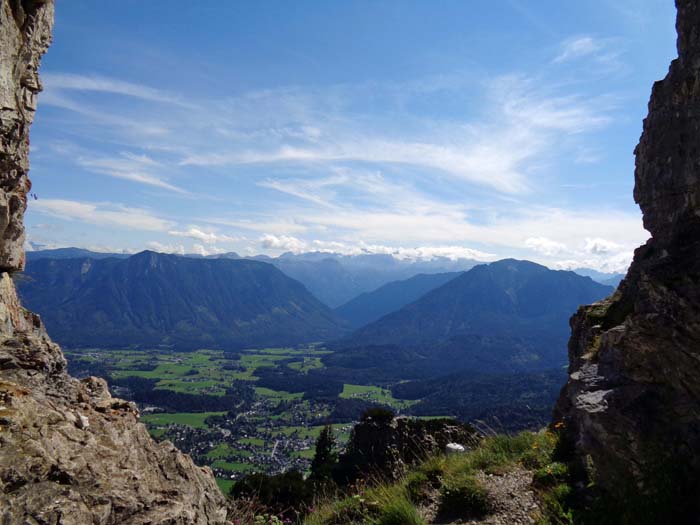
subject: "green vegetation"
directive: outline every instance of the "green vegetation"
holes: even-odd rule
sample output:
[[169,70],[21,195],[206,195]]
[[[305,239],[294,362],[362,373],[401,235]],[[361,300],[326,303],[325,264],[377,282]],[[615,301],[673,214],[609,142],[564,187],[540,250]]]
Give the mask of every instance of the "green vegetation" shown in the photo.
[[216,481],[218,486],[220,490],[223,494],[229,494],[232,486],[233,486],[234,482],[233,480],[221,478],[216,478]]
[[[223,480],[237,479],[255,463],[261,471],[273,472],[290,469],[308,472],[313,454],[313,443],[319,436],[326,421],[337,421],[332,426],[340,450],[349,439],[352,421],[360,410],[372,402],[398,408],[411,403],[394,399],[388,389],[370,385],[348,384],[343,391],[343,382],[319,380],[313,375],[324,368],[322,358],[333,353],[317,344],[304,347],[248,349],[231,351],[204,349],[188,352],[161,349],[133,350],[84,349],[67,352],[71,365],[77,367],[76,373],[106,376],[117,395],[124,395],[144,405],[155,407],[160,411],[143,413],[142,419],[154,439],[171,439],[184,451],[190,453],[198,464],[210,465]],[[304,390],[299,389],[299,381],[305,381]]]
[[432,500],[437,503],[438,516],[450,521],[468,519],[486,514],[490,509],[490,502],[486,491],[477,478],[477,472],[503,473],[518,466],[536,471],[537,489],[541,493],[547,515],[542,517],[542,524],[557,524],[566,522],[552,520],[549,516],[565,515],[564,506],[555,506],[566,494],[559,480],[566,478],[565,466],[551,461],[557,442],[556,435],[547,432],[537,433],[525,433],[512,436],[496,436],[485,438],[471,451],[465,454],[432,456],[395,482],[381,482],[372,486],[353,487],[350,494],[337,498],[331,498],[319,503],[303,522],[309,525],[351,525],[359,523],[374,525],[424,524],[421,514],[421,508]]
[[283,391],[273,390],[268,388],[260,387],[255,387],[254,390],[256,394],[263,396],[284,400],[300,399],[303,397],[303,393],[292,393]]
[[205,421],[209,416],[220,416],[225,414],[225,412],[202,412],[200,413],[166,413],[148,414],[141,417],[142,422],[154,427],[161,427],[173,424],[189,426],[193,428],[209,428]]
[[238,441],[239,444],[246,445],[250,445],[258,447],[263,447],[265,444],[264,440],[259,438],[240,438]]
[[342,393],[338,397],[348,399],[361,399],[398,408],[405,408],[419,401],[398,400],[394,398],[390,390],[376,386],[352,384],[344,384]]
[[[178,352],[154,350],[108,350],[90,351],[86,350],[69,352],[71,361],[85,365],[101,362],[108,369],[111,377],[117,380],[132,377],[156,380],[156,390],[164,390],[193,395],[210,395],[223,396],[233,380],[258,381],[255,372],[261,368],[274,368],[287,361],[293,360],[285,365],[300,373],[307,373],[311,370],[323,368],[321,357],[332,352],[314,347],[307,348],[272,348],[243,350],[235,361],[226,357],[223,351],[202,349],[194,352]],[[290,393],[268,389],[260,390],[260,395],[282,399],[297,399],[302,397],[302,393]]]
[[324,366],[322,362],[320,357],[313,357],[309,358],[304,358],[303,361],[297,361],[289,363],[287,366],[292,369],[303,373],[307,373],[311,370],[323,368]]
[[248,458],[252,456],[251,452],[247,450],[241,450],[233,448],[229,445],[225,443],[221,443],[211,450],[206,453],[206,457],[213,460],[221,459],[242,458]]

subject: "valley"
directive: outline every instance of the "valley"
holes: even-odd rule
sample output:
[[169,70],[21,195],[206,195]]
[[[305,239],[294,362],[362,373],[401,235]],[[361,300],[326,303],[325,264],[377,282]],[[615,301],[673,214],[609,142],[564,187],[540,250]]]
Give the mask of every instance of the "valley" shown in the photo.
[[192,456],[197,463],[212,467],[222,488],[226,490],[234,480],[251,471],[277,473],[293,469],[307,471],[312,457],[314,443],[324,425],[331,421],[340,445],[347,441],[357,410],[347,415],[337,412],[338,405],[354,404],[363,407],[379,404],[389,407],[399,413],[418,401],[396,400],[388,389],[373,385],[344,384],[335,398],[258,386],[259,374],[266,369],[286,369],[302,374],[323,368],[322,357],[331,353],[322,347],[311,345],[297,348],[250,349],[235,353],[213,350],[178,352],[159,350],[118,350],[86,349],[66,351],[71,371],[78,376],[95,374],[107,377],[114,395],[138,401],[141,409],[141,420],[156,439],[167,439]]

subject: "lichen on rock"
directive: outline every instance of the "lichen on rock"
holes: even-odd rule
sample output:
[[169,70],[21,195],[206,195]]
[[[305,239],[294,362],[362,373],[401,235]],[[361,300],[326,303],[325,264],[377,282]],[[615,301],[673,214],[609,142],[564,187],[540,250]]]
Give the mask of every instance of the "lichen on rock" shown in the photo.
[[38,316],[23,308],[16,294],[10,273],[24,268],[24,229],[22,221],[29,189],[29,130],[36,108],[36,97],[41,88],[38,75],[39,61],[50,43],[54,8],[53,0],[0,0],[0,523],[84,525],[89,524],[226,524],[226,503],[209,468],[199,468],[169,442],[157,443],[152,440],[143,424],[138,422],[138,411],[132,403],[112,398],[103,379],[90,378],[80,381],[67,375],[65,359],[59,347],[49,339]]

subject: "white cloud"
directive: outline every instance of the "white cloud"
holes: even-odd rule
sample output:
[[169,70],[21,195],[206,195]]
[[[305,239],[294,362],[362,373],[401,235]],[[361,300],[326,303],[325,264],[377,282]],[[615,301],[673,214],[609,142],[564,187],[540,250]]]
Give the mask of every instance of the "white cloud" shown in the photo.
[[[552,95],[541,88],[541,84],[522,76],[510,75],[493,79],[484,85],[483,115],[462,120],[419,122],[405,129],[397,128],[391,117],[374,117],[358,125],[359,119],[346,119],[336,114],[337,110],[316,110],[314,126],[324,141],[313,139],[290,140],[285,136],[270,136],[246,143],[242,147],[232,148],[229,143],[219,149],[207,145],[181,158],[180,165],[205,167],[259,165],[293,165],[298,164],[324,166],[362,162],[380,166],[407,166],[436,170],[457,180],[505,193],[517,193],[529,190],[528,165],[554,148],[561,140],[563,135],[576,134],[595,129],[607,124],[609,120],[602,112],[610,108],[599,100],[588,100],[582,97]],[[277,181],[268,181],[260,184],[309,200],[319,199],[302,188],[289,186]],[[323,107],[323,100],[316,103]]]
[[85,119],[78,125],[89,130],[88,135],[94,135],[96,127],[100,128],[108,134],[113,133],[119,129],[128,130],[129,137],[123,137],[123,139],[131,138],[134,146],[139,146],[145,137],[151,139],[167,135],[169,130],[162,125],[142,118],[127,117],[93,108],[83,102],[77,102],[66,96],[59,90],[45,89],[40,98],[40,105],[52,106],[80,114]]
[[149,171],[155,166],[159,164],[149,157],[142,155],[137,155],[130,153],[122,153],[121,157],[107,158],[96,158],[78,157],[76,160],[77,164],[86,169],[93,172],[161,188],[180,193],[186,193],[184,190],[167,182],[164,177],[156,175]]
[[566,245],[544,237],[533,237],[526,239],[525,246],[541,254],[549,256],[557,255],[565,251],[566,251]]
[[94,75],[84,75],[65,73],[42,72],[42,80],[46,88],[52,90],[63,90],[90,91],[108,93],[128,96],[155,102],[183,105],[183,101],[177,97],[158,89],[117,79]]
[[278,251],[288,251],[296,253],[300,253],[306,251],[308,247],[307,243],[295,237],[282,235],[280,236],[269,234],[265,234],[260,239],[260,243],[263,248]]
[[167,234],[178,237],[184,237],[196,240],[198,240],[207,244],[212,244],[218,242],[233,242],[237,240],[236,238],[225,235],[212,232],[208,232],[196,227],[191,227],[184,231],[170,230]]
[[448,245],[408,247],[373,244],[362,242],[350,243],[335,241],[313,240],[309,242],[290,236],[283,236],[265,235],[260,239],[262,248],[279,252],[287,251],[295,253],[301,253],[309,251],[349,255],[376,254],[391,255],[400,260],[430,260],[440,257],[454,260],[461,259],[472,259],[484,261],[497,259],[494,254],[462,246]]
[[[174,105],[163,110],[152,104],[135,121],[126,114],[100,115],[70,99],[71,91],[91,91],[126,95],[133,98],[171,102],[172,94],[110,79],[66,76],[56,77],[48,94],[53,103],[80,113],[90,125],[89,132],[112,133],[114,126],[156,123],[146,142],[140,134],[122,133],[115,142],[149,155],[127,151],[107,157],[83,152],[76,156],[86,169],[182,193],[169,179],[183,165],[210,187],[222,187],[222,197],[234,203],[235,214],[224,207],[201,208],[183,221],[206,226],[171,225],[158,229],[172,236],[195,240],[209,253],[217,242],[240,242],[242,232],[253,231],[255,248],[276,251],[329,250],[352,253],[368,250],[403,257],[464,257],[488,260],[492,257],[536,253],[540,260],[550,262],[574,257],[601,263],[629,250],[645,236],[638,215],[597,209],[571,210],[537,205],[542,189],[554,176],[546,171],[553,157],[569,153],[573,159],[584,147],[582,134],[609,124],[610,99],[579,96],[569,87],[519,75],[507,75],[480,82],[476,92],[473,77],[467,90],[465,78],[449,78],[430,86],[325,86],[321,88],[289,88],[248,93],[223,100],[210,100],[196,115]],[[404,107],[416,93],[450,90],[457,95],[456,85],[470,94],[469,105],[477,108],[445,118],[411,115]],[[614,243],[605,254],[589,252],[585,244],[602,233]],[[361,111],[364,96],[381,98],[382,111]],[[586,42],[580,42],[569,49],[569,58],[586,55]],[[212,182],[215,177],[228,178],[228,182]],[[592,250],[607,249],[599,242]],[[233,236],[219,235],[217,227]]]
[[584,250],[589,253],[599,255],[607,254],[618,251],[622,248],[618,243],[601,238],[586,238],[585,243]]
[[554,60],[555,63],[565,62],[566,61],[591,55],[601,51],[604,47],[603,43],[590,36],[579,36],[568,39],[562,43],[560,52]]
[[224,253],[226,252],[226,250],[219,248],[215,246],[207,245],[206,247],[201,244],[195,243],[192,248],[192,252],[199,255],[204,256],[212,255]]
[[166,231],[173,226],[172,222],[156,216],[147,210],[113,203],[97,203],[58,199],[41,199],[36,201],[31,201],[31,210],[43,214],[66,220],[76,220],[86,223],[104,226],[115,226],[128,229],[152,231]]
[[184,245],[180,244],[165,244],[158,241],[151,241],[147,243],[147,247],[152,250],[157,252],[164,253],[171,253],[175,254],[184,255],[186,252]]
[[610,38],[596,38],[589,35],[579,35],[564,40],[560,45],[559,53],[551,62],[555,64],[559,64],[584,59],[588,59],[590,63],[594,63],[602,67],[609,72],[615,69],[619,71],[623,66],[619,59],[622,52],[622,43],[620,39]]

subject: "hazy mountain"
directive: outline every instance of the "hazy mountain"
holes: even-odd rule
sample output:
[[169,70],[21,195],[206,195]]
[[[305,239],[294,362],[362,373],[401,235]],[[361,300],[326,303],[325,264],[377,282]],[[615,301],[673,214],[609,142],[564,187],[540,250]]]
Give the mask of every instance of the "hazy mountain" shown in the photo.
[[390,282],[407,279],[421,273],[431,274],[464,271],[479,263],[468,259],[453,260],[445,257],[439,257],[428,260],[417,260],[399,259],[391,255],[379,254],[345,255],[316,252],[296,254],[287,253],[275,258],[265,258],[288,275],[300,281],[323,302],[332,307],[337,307],[364,293],[372,291]]
[[459,271],[450,273],[428,274],[419,274],[405,280],[397,281],[386,284],[371,292],[364,293],[335,309],[336,314],[341,318],[349,323],[350,327],[357,328],[374,321],[413,302],[428,292],[444,284],[460,275]]
[[[288,253],[275,257],[264,255],[249,256],[244,258],[273,264],[285,274],[302,283],[315,296],[325,304],[334,309],[363,293],[372,291],[389,282],[406,279],[421,273],[428,274],[463,271],[471,268],[478,262],[466,259],[454,260],[442,257],[426,260],[402,260],[389,255],[379,254],[345,255],[322,252],[310,252],[298,254]],[[127,258],[129,254],[112,254],[98,253],[78,248],[62,248],[54,250],[38,250],[27,254],[27,261],[49,258],[60,259],[80,257],[89,257],[94,259],[110,257]],[[186,254],[185,257],[209,259],[241,259],[240,255],[234,252],[204,256],[195,254]]]
[[302,284],[288,277],[272,265],[256,261],[246,260],[189,258],[146,251],[124,259],[113,258],[43,259],[28,262],[26,271],[17,281],[19,291],[25,305],[41,315],[54,339],[67,346],[88,346],[115,347],[127,345],[172,345],[180,347],[207,347],[230,348],[250,346],[284,345],[330,339],[342,334],[341,325],[332,311],[310,294]]
[[400,347],[416,349],[429,360],[436,372],[454,371],[458,368],[477,368],[481,371],[496,371],[508,369],[553,367],[567,362],[566,345],[570,331],[568,320],[580,305],[600,300],[610,294],[614,289],[568,271],[555,271],[531,262],[508,259],[485,265],[480,265],[428,293],[416,301],[360,329],[335,345],[341,348],[361,348],[371,345],[395,345]]
[[94,252],[86,249],[69,247],[67,248],[63,248],[29,251],[26,252],[26,262],[42,259],[61,259],[84,258],[100,259],[107,258],[126,258],[130,256],[129,254],[119,253],[112,253]]
[[357,276],[348,271],[339,261],[333,258],[326,258],[318,260],[306,260],[298,258],[282,258],[268,258],[269,263],[275,266],[287,275],[297,280],[306,286],[309,291],[326,305],[333,307],[343,303],[366,290],[362,282],[362,276]]
[[595,281],[610,286],[617,287],[620,282],[624,277],[625,273],[607,273],[588,268],[578,268],[571,270],[574,272],[582,276],[589,277]]

